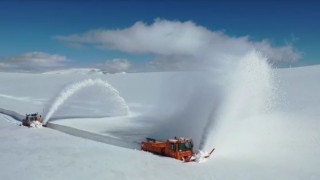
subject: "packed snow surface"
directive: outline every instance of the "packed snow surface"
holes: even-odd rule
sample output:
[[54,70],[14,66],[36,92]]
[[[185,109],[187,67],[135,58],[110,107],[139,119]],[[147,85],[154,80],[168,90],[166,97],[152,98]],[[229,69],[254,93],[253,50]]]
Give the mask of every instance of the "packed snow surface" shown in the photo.
[[[254,53],[250,53],[223,73],[209,72],[193,72],[106,74],[93,71],[76,71],[60,73],[27,74],[17,73],[0,73],[0,160],[0,179],[154,179],[319,179],[320,153],[320,86],[319,82],[320,66],[280,69],[272,69],[268,64],[266,59]],[[139,142],[147,137],[163,140],[175,137],[173,136],[193,138],[196,150],[204,153],[216,148],[210,159],[198,159],[200,163],[186,163],[140,151]],[[25,113],[36,113],[44,114],[49,128],[27,128],[19,125]]]

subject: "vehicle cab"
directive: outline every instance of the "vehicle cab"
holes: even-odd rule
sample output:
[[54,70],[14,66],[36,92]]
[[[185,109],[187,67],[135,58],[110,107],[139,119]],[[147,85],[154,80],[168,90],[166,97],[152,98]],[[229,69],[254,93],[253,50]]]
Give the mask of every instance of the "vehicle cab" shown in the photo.
[[191,139],[181,138],[177,138],[173,139],[170,139],[166,142],[170,145],[166,146],[169,147],[168,153],[170,157],[172,157],[179,160],[185,161],[189,161],[193,155],[194,154],[193,149],[193,144]]
[[22,125],[30,127],[33,125],[40,125],[43,121],[42,116],[37,113],[33,113],[35,114],[26,114],[26,116],[22,121]]

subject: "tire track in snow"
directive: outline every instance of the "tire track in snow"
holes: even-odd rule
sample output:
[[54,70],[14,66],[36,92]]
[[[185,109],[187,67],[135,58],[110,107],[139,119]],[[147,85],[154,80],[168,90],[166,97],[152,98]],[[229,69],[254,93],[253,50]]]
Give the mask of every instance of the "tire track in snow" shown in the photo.
[[65,133],[71,135],[78,137],[95,141],[107,144],[125,148],[134,149],[140,149],[140,145],[138,143],[127,140],[120,138],[118,138],[107,136],[100,134],[87,131],[75,128],[68,126],[63,125],[55,124],[51,122],[47,122],[46,126],[49,128]]

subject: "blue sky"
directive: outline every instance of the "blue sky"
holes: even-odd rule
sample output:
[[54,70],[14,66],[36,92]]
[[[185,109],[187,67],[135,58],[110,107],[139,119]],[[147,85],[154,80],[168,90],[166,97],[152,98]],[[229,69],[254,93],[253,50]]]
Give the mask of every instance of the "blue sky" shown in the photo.
[[234,1],[195,1],[189,0],[185,1],[179,0],[149,1],[145,0],[137,1],[107,1],[97,0],[87,1],[83,0],[77,1],[41,0],[21,1],[5,1],[0,1],[0,59],[6,59],[30,52],[42,52],[50,54],[58,54],[65,57],[69,60],[69,64],[82,66],[86,65],[104,63],[105,60],[119,58],[128,59],[137,63],[144,63],[154,58],[153,53],[133,53],[117,49],[104,49],[91,45],[75,47],[56,38],[58,36],[70,36],[76,34],[83,34],[97,29],[110,30],[119,30],[129,28],[139,21],[151,26],[159,18],[163,20],[183,22],[192,21],[196,26],[203,27],[210,31],[221,31],[230,38],[248,36],[251,41],[260,41],[267,39],[270,44],[275,47],[290,45],[302,56],[297,65],[320,64],[320,55],[318,50],[320,37],[320,4],[315,2],[281,1],[256,2],[246,1],[242,2]]

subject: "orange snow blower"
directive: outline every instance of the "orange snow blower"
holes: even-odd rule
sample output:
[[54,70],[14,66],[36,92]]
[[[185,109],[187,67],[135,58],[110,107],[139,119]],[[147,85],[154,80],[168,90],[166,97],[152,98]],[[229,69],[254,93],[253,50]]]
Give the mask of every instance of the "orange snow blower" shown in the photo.
[[[151,152],[155,154],[156,154],[173,158],[186,162],[191,162],[196,160],[196,158],[197,154],[193,151],[193,144],[192,139],[184,138],[179,138],[169,139],[166,141],[158,141],[154,139],[150,138],[146,138],[146,141],[142,141],[141,144],[141,150]],[[214,147],[211,152],[203,157],[204,158],[209,158],[215,149]]]

